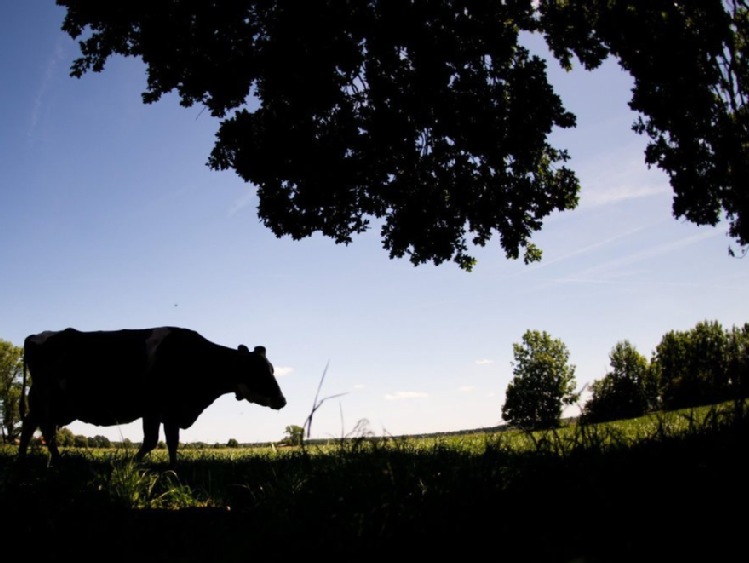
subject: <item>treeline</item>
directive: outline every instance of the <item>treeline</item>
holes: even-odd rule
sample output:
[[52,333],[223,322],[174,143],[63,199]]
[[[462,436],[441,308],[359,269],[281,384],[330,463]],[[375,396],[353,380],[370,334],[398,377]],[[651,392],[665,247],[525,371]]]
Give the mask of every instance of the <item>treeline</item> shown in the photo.
[[650,412],[674,410],[718,403],[749,396],[749,323],[725,329],[718,321],[704,321],[685,331],[671,331],[664,335],[648,360],[627,340],[617,343],[610,353],[611,370],[601,379],[594,381],[590,387],[591,395],[583,407],[581,417],[584,422],[599,422],[636,417]]
[[[127,438],[120,441],[113,441],[106,437],[101,435],[90,437],[73,433],[68,427],[59,428],[56,434],[56,443],[61,447],[84,449],[109,448],[118,448],[138,450],[142,442],[135,442]],[[181,449],[205,450],[210,449],[241,448],[251,446],[247,444],[241,444],[233,438],[224,443],[206,443],[202,441],[180,444]],[[34,436],[29,443],[32,448],[42,447],[44,443],[42,436]],[[168,449],[164,440],[157,443],[156,449],[163,450]],[[260,444],[250,444],[254,447],[271,446],[271,442]]]

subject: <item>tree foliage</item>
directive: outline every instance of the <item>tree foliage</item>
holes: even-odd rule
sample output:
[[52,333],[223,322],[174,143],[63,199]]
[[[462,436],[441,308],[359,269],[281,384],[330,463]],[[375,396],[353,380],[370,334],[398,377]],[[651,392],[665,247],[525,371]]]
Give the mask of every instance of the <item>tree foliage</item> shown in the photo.
[[609,354],[611,370],[602,379],[594,381],[591,386],[592,395],[583,408],[583,418],[588,422],[599,422],[638,417],[658,407],[658,389],[647,359],[639,353],[629,341],[625,340],[616,344]]
[[741,246],[749,244],[749,193],[746,188],[749,178],[749,110],[746,105],[749,86],[749,17],[746,0],[584,0],[573,2],[565,0],[540,1],[542,26],[552,52],[565,64],[569,65],[573,54],[589,69],[597,67],[607,56],[613,56],[634,79],[630,108],[640,115],[633,129],[651,138],[645,153],[647,163],[658,167],[668,174],[674,192],[673,215],[700,225],[716,225],[725,216],[729,223],[729,234]]
[[286,435],[282,442],[294,446],[299,446],[303,444],[305,431],[303,427],[296,425],[290,425],[286,427],[284,431]]
[[735,398],[742,398],[749,397],[749,323],[746,323],[742,326],[733,326],[727,332],[727,366],[732,392]]
[[687,331],[671,331],[663,336],[655,351],[653,359],[654,368],[658,370],[663,408],[676,409],[716,403],[740,397],[747,397],[746,371],[749,364],[749,337],[749,327],[735,327],[726,331],[718,321],[702,321]]
[[513,366],[513,377],[506,390],[506,400],[502,408],[502,418],[511,425],[530,430],[555,428],[559,426],[564,406],[574,403],[579,396],[575,391],[575,366],[569,363],[569,353],[565,345],[561,340],[552,338],[546,331],[529,330],[523,335],[522,342],[513,344],[514,361]]
[[76,437],[70,429],[66,427],[61,427],[57,430],[55,439],[58,446],[63,447],[73,447],[76,442]]
[[222,121],[208,163],[213,169],[231,169],[257,189],[259,219],[277,235],[299,239],[317,232],[347,245],[355,234],[377,227],[390,258],[407,256],[415,264],[453,260],[468,271],[475,264],[471,246],[483,246],[496,237],[508,259],[540,260],[541,252],[530,240],[551,212],[577,207],[579,185],[575,174],[564,166],[569,154],[547,142],[553,129],[574,127],[575,119],[548,83],[545,61],[522,46],[521,33],[542,33],[553,55],[569,69],[575,57],[590,70],[612,55],[632,76],[635,84],[630,107],[640,115],[633,129],[651,138],[644,159],[668,173],[674,191],[673,216],[715,226],[725,215],[729,222],[729,234],[741,245],[747,245],[748,114],[746,106],[749,19],[745,0],[561,0],[482,2],[463,0],[277,2],[272,0],[237,0],[233,2],[57,0],[67,10],[62,28],[80,43],[81,56],[70,66],[73,76],[102,71],[111,55],[142,58],[147,70],[146,104],[176,90],[182,106],[202,105]]
[[20,421],[19,408],[22,392],[22,385],[21,380],[23,373],[23,348],[14,346],[11,342],[0,339],[0,409],[2,442],[11,442],[18,434]]

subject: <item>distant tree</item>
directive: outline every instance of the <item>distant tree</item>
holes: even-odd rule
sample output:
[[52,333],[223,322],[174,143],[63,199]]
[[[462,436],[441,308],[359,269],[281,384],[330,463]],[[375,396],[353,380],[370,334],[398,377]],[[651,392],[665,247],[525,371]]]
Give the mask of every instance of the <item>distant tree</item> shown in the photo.
[[691,379],[695,380],[701,391],[701,404],[714,404],[731,398],[730,385],[728,370],[729,348],[728,334],[719,321],[704,321],[696,324],[688,334],[689,339]]
[[237,440],[233,438],[232,438],[227,441],[227,447],[230,448],[238,448],[239,446],[239,444]]
[[749,323],[746,323],[741,327],[733,326],[727,333],[727,366],[732,398],[738,399],[749,397]]
[[0,415],[2,423],[0,427],[0,433],[3,443],[12,442],[18,435],[20,422],[19,405],[22,398],[23,354],[23,348],[15,346],[10,342],[0,339]]
[[106,437],[102,435],[97,435],[92,438],[89,441],[90,446],[96,448],[111,448],[111,441]]
[[84,449],[89,447],[89,438],[83,435],[75,435],[74,437],[74,441],[73,446],[76,448],[82,448]]
[[647,359],[641,355],[629,341],[625,340],[616,344],[610,353],[610,364],[612,369],[600,380],[594,381],[591,387],[592,395],[583,408],[583,420],[589,422],[598,422],[638,417],[656,408],[657,404],[658,391]]
[[546,62],[521,44],[522,33],[539,33],[564,67],[571,68],[574,56],[589,70],[612,56],[634,79],[630,108],[640,116],[633,129],[651,138],[644,159],[668,173],[675,194],[672,214],[698,224],[716,225],[725,214],[731,235],[742,246],[749,242],[747,179],[749,175],[749,112],[746,107],[749,80],[748,3],[740,0],[562,0],[485,2],[436,0],[420,2],[273,2],[268,0],[136,2],[85,0],[57,0],[66,9],[63,30],[80,41],[81,56],[71,66],[73,76],[102,71],[111,55],[140,57],[146,65],[147,87],[142,100],[148,104],[175,90],[183,107],[201,104],[222,121],[208,163],[215,170],[231,169],[257,189],[259,219],[277,235],[298,239],[320,233],[342,244],[374,226],[391,258],[408,256],[413,264],[451,260],[470,271],[475,261],[467,245],[482,246],[496,237],[508,258],[540,259],[541,253],[529,240],[552,211],[573,209],[578,203],[579,182],[565,165],[569,155],[548,143],[554,129],[575,127],[575,116],[567,111],[547,80]]
[[729,372],[729,336],[718,321],[702,321],[689,331],[671,331],[663,336],[655,351],[652,363],[655,363],[660,383],[660,392],[664,409],[670,410],[717,403],[732,398],[732,393]]
[[660,383],[660,395],[663,407],[667,410],[677,408],[686,402],[686,397],[695,393],[686,389],[686,367],[688,360],[688,340],[684,332],[672,330],[662,336],[661,340],[656,347],[651,362],[651,367],[654,371]]
[[286,436],[282,442],[295,446],[299,446],[303,443],[305,431],[303,427],[296,425],[290,425],[285,428],[285,432]]
[[61,427],[57,429],[56,437],[56,441],[59,447],[70,447],[74,446],[75,442],[75,437],[73,433],[69,428],[65,427]]
[[561,340],[552,338],[546,331],[529,330],[523,335],[522,342],[513,344],[514,361],[513,366],[513,378],[506,389],[506,400],[502,408],[502,418],[510,424],[525,429],[533,430],[554,428],[559,426],[564,405],[573,404],[579,396],[575,391],[575,366],[569,363],[569,353],[566,346]]

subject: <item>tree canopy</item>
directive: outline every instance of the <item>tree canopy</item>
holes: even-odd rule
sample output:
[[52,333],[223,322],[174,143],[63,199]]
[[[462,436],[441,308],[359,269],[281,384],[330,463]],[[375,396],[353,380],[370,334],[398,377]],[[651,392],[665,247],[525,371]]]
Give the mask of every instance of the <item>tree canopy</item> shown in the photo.
[[562,341],[554,338],[545,331],[528,330],[523,334],[522,343],[513,344],[513,377],[506,390],[506,400],[502,407],[502,418],[510,424],[527,430],[550,429],[559,427],[564,405],[572,405],[580,396],[575,391],[576,382],[575,373],[576,367],[569,363],[569,351]]
[[638,417],[659,407],[657,382],[651,372],[649,363],[627,339],[617,343],[609,354],[611,370],[602,379],[594,381],[591,386],[592,395],[583,408],[583,419],[589,422],[598,422]]
[[630,107],[641,116],[633,126],[634,130],[651,138],[644,155],[648,165],[655,165],[668,174],[674,192],[673,215],[699,225],[716,225],[725,217],[729,223],[729,234],[741,247],[749,244],[749,191],[746,186],[749,179],[749,115],[746,103],[749,83],[749,2],[741,0],[651,0],[643,3],[633,0],[540,1],[543,29],[550,48],[563,64],[569,65],[573,53],[588,68],[595,68],[610,54],[635,80]]
[[576,208],[580,185],[573,171],[564,166],[569,154],[548,144],[553,129],[574,127],[576,121],[549,84],[545,60],[522,46],[522,33],[543,33],[552,53],[567,67],[575,57],[592,70],[607,56],[615,56],[636,82],[630,107],[642,116],[633,128],[652,139],[644,158],[668,173],[675,193],[673,214],[699,224],[716,225],[725,216],[730,222],[729,234],[741,245],[749,243],[749,228],[743,220],[747,207],[747,119],[745,106],[747,9],[745,2],[714,0],[579,0],[507,0],[499,3],[458,0],[281,2],[270,0],[205,1],[183,0],[125,1],[57,0],[67,10],[62,28],[80,43],[81,55],[71,66],[73,76],[102,71],[109,56],[141,57],[147,68],[146,104],[176,90],[183,106],[204,105],[221,123],[207,165],[216,170],[231,169],[257,189],[259,219],[277,235],[301,239],[317,232],[348,245],[355,235],[376,226],[391,258],[408,257],[413,264],[452,262],[469,271],[475,262],[471,249],[497,239],[508,259],[540,260],[541,252],[530,240],[550,213]]
[[748,325],[727,330],[717,321],[701,321],[688,331],[670,331],[664,335],[655,350],[653,362],[657,368],[662,402],[665,409],[687,408],[714,403],[746,396],[745,372],[748,364],[747,345]]
[[12,441],[17,435],[20,421],[19,408],[20,401],[23,400],[21,378],[23,374],[23,348],[14,345],[8,341],[0,339],[0,438],[1,442]]

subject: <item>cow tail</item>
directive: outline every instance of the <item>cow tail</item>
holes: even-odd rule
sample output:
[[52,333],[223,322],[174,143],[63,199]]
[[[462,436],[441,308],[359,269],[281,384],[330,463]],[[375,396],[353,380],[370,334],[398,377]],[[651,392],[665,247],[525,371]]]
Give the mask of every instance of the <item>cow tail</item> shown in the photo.
[[23,367],[23,376],[22,391],[19,403],[19,411],[21,422],[25,417],[25,399],[26,393],[27,371],[27,366],[26,355],[24,352]]

